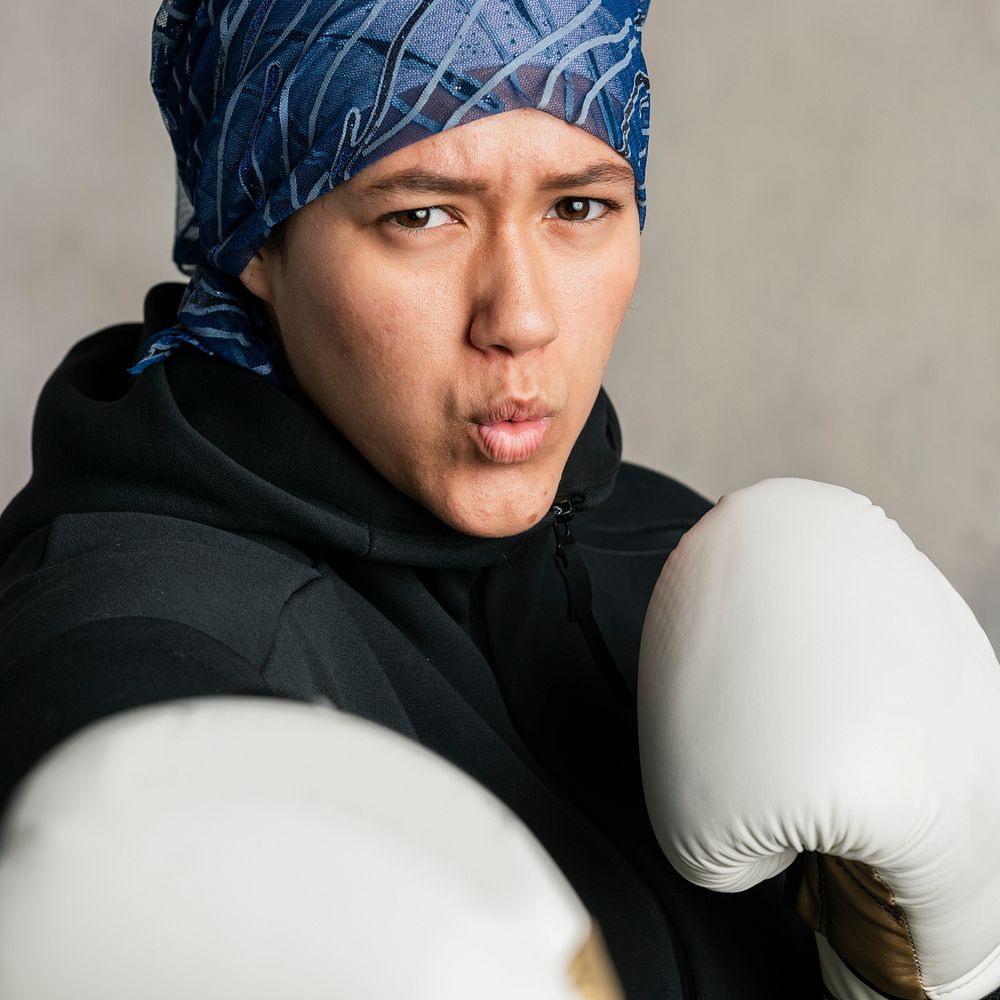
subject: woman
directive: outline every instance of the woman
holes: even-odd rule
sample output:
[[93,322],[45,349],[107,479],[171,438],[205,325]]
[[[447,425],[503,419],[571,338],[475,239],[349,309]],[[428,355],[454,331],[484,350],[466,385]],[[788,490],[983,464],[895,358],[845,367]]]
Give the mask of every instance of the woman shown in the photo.
[[46,749],[87,723],[127,707],[191,695],[253,692],[307,700],[320,697],[414,738],[460,766],[518,813],[564,871],[601,926],[629,997],[819,995],[811,936],[783,906],[777,882],[735,897],[712,896],[683,882],[663,859],[645,817],[631,706],[643,612],[665,556],[709,505],[676,482],[621,462],[619,426],[599,383],[638,273],[649,86],[639,44],[646,10],[627,3],[317,4],[292,0],[163,4],[154,27],[153,85],[177,155],[181,192],[174,260],[192,275],[189,287],[158,286],[147,295],[145,321],[100,332],[77,346],[47,385],[38,409],[34,478],[0,521],[3,567],[3,726],[12,749],[3,762],[7,790]]

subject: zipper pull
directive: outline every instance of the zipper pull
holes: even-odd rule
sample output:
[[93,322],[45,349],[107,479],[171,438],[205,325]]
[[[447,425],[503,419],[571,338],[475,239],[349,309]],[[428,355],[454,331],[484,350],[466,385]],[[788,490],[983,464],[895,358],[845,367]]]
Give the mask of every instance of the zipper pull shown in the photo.
[[[567,594],[567,620],[574,623],[578,621],[576,603],[583,595],[574,595],[574,589],[571,582],[572,574],[571,558],[569,548],[575,545],[571,523],[575,513],[572,497],[555,503],[552,508],[555,518],[553,526],[555,538],[555,559]],[[589,606],[590,586],[588,577],[586,584],[586,599]]]

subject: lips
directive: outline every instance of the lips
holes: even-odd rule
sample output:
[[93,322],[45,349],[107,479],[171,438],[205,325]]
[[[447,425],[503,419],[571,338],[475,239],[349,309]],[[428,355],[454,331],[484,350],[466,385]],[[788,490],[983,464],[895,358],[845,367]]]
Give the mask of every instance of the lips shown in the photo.
[[523,400],[511,397],[500,401],[475,418],[472,423],[475,438],[485,456],[498,464],[514,464],[528,460],[541,446],[551,417],[550,409],[539,399]]

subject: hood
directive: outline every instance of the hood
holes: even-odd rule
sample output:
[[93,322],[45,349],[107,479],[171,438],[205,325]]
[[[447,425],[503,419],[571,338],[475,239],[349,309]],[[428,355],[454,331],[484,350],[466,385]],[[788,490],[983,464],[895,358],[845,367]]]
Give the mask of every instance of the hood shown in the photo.
[[[502,561],[522,539],[553,523],[553,512],[523,535],[486,540],[457,532],[389,484],[297,390],[285,391],[259,376],[195,350],[178,350],[171,358],[135,377],[126,373],[144,339],[173,323],[183,286],[174,283],[155,286],[146,297],[144,324],[119,325],[90,336],[74,347],[43,388],[35,417],[32,442],[33,476],[0,518],[0,565],[23,539],[64,513],[104,511],[143,512],[183,518],[231,531],[276,536],[303,548],[333,550],[373,560],[420,567],[483,566]],[[610,494],[620,462],[621,440],[618,420],[602,389],[566,465],[557,498],[572,498],[575,511],[595,507]]]

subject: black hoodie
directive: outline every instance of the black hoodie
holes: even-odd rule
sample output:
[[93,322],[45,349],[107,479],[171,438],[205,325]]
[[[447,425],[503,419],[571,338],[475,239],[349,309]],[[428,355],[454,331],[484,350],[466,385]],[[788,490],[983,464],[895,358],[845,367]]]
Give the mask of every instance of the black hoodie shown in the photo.
[[181,286],[165,284],[147,296],[145,322],[103,330],[77,345],[45,386],[35,419],[33,477],[0,519],[0,795],[4,795],[44,751],[83,725],[121,709],[175,697],[240,692],[308,699],[320,697],[407,735],[457,764],[514,809],[554,857],[601,926],[630,1000],[820,997],[812,934],[782,904],[780,878],[738,896],[709,893],[682,881],[660,854],[646,816],[638,769],[634,715],[615,695],[616,686],[633,692],[643,614],[659,570],[680,536],[710,505],[672,479],[620,462],[620,435],[613,409],[602,392],[568,461],[555,508],[534,529],[510,539],[479,539],[456,533],[387,483],[302,397],[230,364],[184,348],[137,379],[126,374],[142,338],[172,323]]

